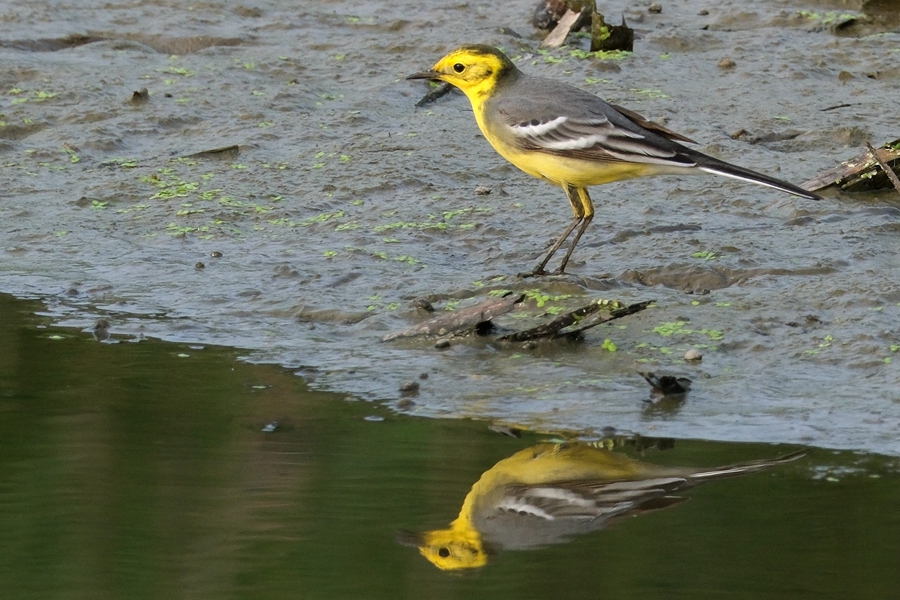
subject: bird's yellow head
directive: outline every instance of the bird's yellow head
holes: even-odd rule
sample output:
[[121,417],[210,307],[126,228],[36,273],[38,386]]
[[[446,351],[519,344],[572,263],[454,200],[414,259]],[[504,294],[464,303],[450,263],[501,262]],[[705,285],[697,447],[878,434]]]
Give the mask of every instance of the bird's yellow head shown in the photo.
[[498,84],[515,77],[519,72],[510,59],[498,49],[485,45],[470,45],[456,49],[439,60],[430,71],[412,74],[406,79],[427,79],[444,81],[460,89],[472,100],[481,99],[491,93]]
[[404,532],[400,540],[404,545],[416,547],[423,556],[441,570],[456,571],[483,567],[488,563],[489,555],[485,548],[477,531],[467,527],[452,527],[448,529],[434,530],[419,534]]

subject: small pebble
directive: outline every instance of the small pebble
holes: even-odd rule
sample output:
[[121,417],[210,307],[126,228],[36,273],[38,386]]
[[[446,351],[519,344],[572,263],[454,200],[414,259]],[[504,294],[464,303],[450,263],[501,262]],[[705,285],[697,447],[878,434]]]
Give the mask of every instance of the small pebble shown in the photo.
[[658,14],[662,12],[662,8],[661,4],[654,2],[649,6],[648,11],[649,12],[654,14]]
[[397,401],[396,408],[399,410],[408,410],[412,408],[416,404],[412,399],[404,398]]
[[421,373],[420,372],[419,379],[422,380],[426,380],[429,378],[429,374],[425,372]]
[[436,341],[437,342],[433,345],[437,349],[444,349],[450,347],[451,344],[449,339],[444,338]]
[[512,438],[521,438],[521,431],[520,429],[504,425],[497,424],[493,424],[488,427],[489,431],[490,430]]
[[205,264],[203,262],[199,262],[199,260],[195,265],[195,269],[200,270],[204,269],[205,268]]
[[419,298],[413,301],[413,307],[423,310],[427,312],[433,312],[434,308],[432,304],[427,300],[423,298]]
[[722,69],[730,69],[735,67],[736,63],[731,59],[727,57],[723,57],[717,64],[718,67]]
[[410,380],[405,382],[400,386],[399,390],[401,394],[405,394],[412,395],[418,393],[420,388],[420,384],[415,381]]
[[219,251],[213,251],[210,253],[210,257],[215,258],[219,258],[223,257],[223,253]]
[[110,325],[109,320],[101,318],[97,320],[92,331],[92,334],[95,340],[100,341],[106,340],[110,337],[110,333],[109,329]]
[[483,196],[484,195],[489,195],[491,192],[492,190],[493,189],[487,186],[477,186],[474,191],[475,195]]
[[684,354],[684,359],[688,361],[698,361],[702,360],[702,355],[700,351],[696,349],[690,349]]
[[138,91],[134,91],[130,101],[132,104],[139,105],[147,102],[150,98],[148,90],[145,86]]
[[705,9],[703,9],[697,13],[699,17],[700,16],[705,16],[709,15],[709,11]]

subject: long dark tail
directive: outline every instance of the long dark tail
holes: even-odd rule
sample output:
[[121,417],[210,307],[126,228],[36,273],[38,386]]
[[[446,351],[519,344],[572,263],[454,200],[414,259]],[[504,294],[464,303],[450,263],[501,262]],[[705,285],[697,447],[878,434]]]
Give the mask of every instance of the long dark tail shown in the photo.
[[699,169],[711,173],[765,186],[789,193],[804,198],[820,200],[821,196],[792,184],[760,173],[703,155],[691,157],[696,160]]

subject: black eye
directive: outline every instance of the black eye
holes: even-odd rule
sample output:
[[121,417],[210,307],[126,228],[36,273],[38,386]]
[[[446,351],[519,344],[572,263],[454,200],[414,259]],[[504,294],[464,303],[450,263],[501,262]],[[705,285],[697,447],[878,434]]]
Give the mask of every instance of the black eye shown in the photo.
[[[444,547],[441,547],[438,551],[439,556],[443,558],[446,558],[450,556],[450,552],[448,548]],[[457,65],[460,66],[462,65]]]
[[453,68],[456,73],[462,73],[465,69],[465,65],[464,65],[460,63],[453,64]]

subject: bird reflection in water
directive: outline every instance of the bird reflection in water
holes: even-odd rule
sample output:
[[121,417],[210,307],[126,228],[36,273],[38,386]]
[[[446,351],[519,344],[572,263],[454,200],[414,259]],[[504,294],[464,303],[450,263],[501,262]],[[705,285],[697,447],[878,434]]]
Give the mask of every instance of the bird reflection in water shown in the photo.
[[564,542],[576,535],[598,530],[625,517],[636,516],[678,504],[687,499],[675,493],[711,480],[754,472],[800,458],[805,452],[797,452],[773,459],[748,462],[715,468],[668,467],[640,462],[620,453],[609,451],[588,443],[569,442],[565,443],[544,443],[522,450],[499,462],[481,476],[464,500],[459,516],[447,528],[420,533],[402,532],[399,538],[400,543],[417,547],[422,555],[439,568],[445,570],[472,569],[485,566],[491,557],[503,549],[523,550]]

